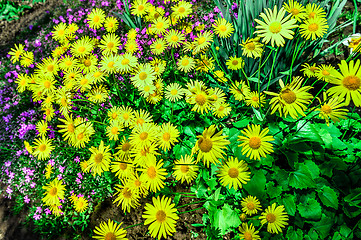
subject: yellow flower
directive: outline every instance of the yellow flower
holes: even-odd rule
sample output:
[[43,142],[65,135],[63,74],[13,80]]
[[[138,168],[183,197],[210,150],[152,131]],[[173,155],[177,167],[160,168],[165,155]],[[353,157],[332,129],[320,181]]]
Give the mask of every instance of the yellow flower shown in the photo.
[[316,67],[315,73],[315,77],[316,75],[317,79],[322,80],[326,82],[331,82],[335,78],[334,74],[336,71],[336,69],[330,64],[328,65],[324,64],[319,65],[321,66]]
[[131,11],[132,14],[137,16],[141,17],[147,13],[146,11],[147,9],[150,5],[147,1],[148,0],[134,0],[132,4]]
[[166,33],[165,38],[165,39],[170,47],[175,48],[179,47],[181,44],[185,39],[185,38],[184,34],[183,34],[177,30],[176,30],[173,29]]
[[258,211],[261,210],[261,206],[260,202],[256,197],[248,195],[250,196],[245,197],[247,198],[242,198],[241,204],[243,208],[242,207],[242,211],[246,213],[246,214],[250,216],[254,214],[257,214]]
[[263,50],[263,43],[262,45],[259,41],[260,39],[259,37],[257,38],[251,38],[250,40],[248,37],[246,41],[242,41],[242,44],[240,44],[242,47],[243,52],[242,55],[245,56],[253,58],[261,57]]
[[118,55],[110,55],[106,56],[103,56],[103,58],[100,62],[100,70],[104,72],[109,74],[116,73],[118,70],[117,66],[119,65],[120,60],[120,56]]
[[352,60],[348,63],[344,60],[341,61],[341,64],[338,64],[340,69],[341,73],[335,71],[334,73],[335,79],[331,83],[336,85],[327,90],[327,94],[328,93],[334,97],[345,98],[345,104],[346,106],[350,104],[351,98],[356,107],[361,107],[361,73],[360,60],[358,59],[355,64],[354,60]]
[[227,22],[224,18],[220,18],[216,20],[212,26],[214,30],[215,34],[222,38],[227,38],[234,32],[234,28],[232,24],[232,23]]
[[241,223],[243,224],[239,227],[239,231],[242,233],[240,235],[241,239],[246,240],[261,240],[261,239],[258,234],[259,232],[260,231],[255,231],[255,228],[251,222],[250,226],[249,227],[247,223]]
[[90,54],[93,49],[93,46],[90,38],[86,36],[87,37],[83,37],[72,44],[71,51],[72,55],[76,57],[84,57],[89,54]]
[[153,82],[156,78],[156,75],[152,66],[148,63],[144,64],[140,64],[138,71],[137,70],[135,74],[132,78],[131,76],[131,80],[134,86],[138,88],[153,84]]
[[[317,108],[316,111],[319,111],[319,117],[323,119],[325,119],[327,126],[329,126],[329,119],[330,119],[335,123],[340,121],[340,117],[342,119],[346,119],[346,114],[347,116],[348,109],[342,109],[341,107],[346,106],[343,102],[342,103],[343,99],[335,98],[331,98],[325,103],[320,107],[322,108]],[[323,97],[325,101],[327,97],[326,93],[323,93]]]
[[158,141],[160,148],[166,151],[170,150],[172,145],[173,145],[178,142],[177,137],[179,137],[179,133],[178,129],[169,122],[168,123],[164,123],[160,126],[159,130]]
[[305,64],[300,65],[304,68],[300,70],[303,72],[304,76],[307,76],[309,78],[314,77],[316,73],[317,67],[316,68],[316,63],[315,63],[311,65],[307,63],[303,63]]
[[15,62],[20,60],[21,53],[22,55],[24,51],[24,45],[20,44],[16,45],[15,43],[15,48],[11,48],[11,51],[7,54],[11,55],[11,59],[12,63],[16,63]]
[[187,73],[188,72],[195,68],[195,62],[193,58],[185,55],[186,56],[180,57],[177,63],[178,68],[177,69]]
[[48,179],[50,178],[52,172],[52,168],[53,169],[51,164],[50,163],[46,166],[45,171],[45,178]]
[[218,172],[217,176],[220,178],[220,182],[222,186],[229,187],[230,190],[232,187],[236,190],[237,190],[239,186],[240,190],[242,188],[242,184],[247,184],[248,181],[250,181],[250,176],[251,172],[247,171],[249,168],[247,164],[242,160],[240,161],[236,158],[234,158],[230,156],[227,161],[224,161],[218,168]]
[[129,158],[129,155],[126,157],[118,155],[117,156],[114,161],[111,162],[111,171],[114,172],[115,172],[116,177],[118,177],[120,179],[128,178],[132,176],[134,173],[134,167],[132,163],[132,159]]
[[227,61],[226,64],[228,67],[228,69],[233,70],[238,70],[244,67],[244,62],[242,58],[240,57],[231,56]]
[[301,4],[296,1],[292,0],[289,0],[287,5],[287,3],[282,4],[288,13],[292,14],[292,17],[298,21],[298,22],[302,22],[305,17],[306,19],[305,7]]
[[42,198],[42,202],[43,202],[47,205],[60,205],[60,203],[59,199],[64,199],[64,195],[65,185],[63,185],[62,180],[55,179],[47,185],[42,187],[42,188],[46,190],[46,192],[42,195],[46,195]]
[[199,71],[208,73],[210,69],[212,72],[214,69],[214,60],[211,56],[210,59],[207,55],[203,54],[201,56],[200,54],[200,59],[196,59],[196,70],[200,70]]
[[209,168],[209,163],[215,163],[219,162],[219,159],[224,159],[223,155],[225,152],[221,149],[226,149],[226,146],[231,143],[225,139],[228,136],[221,136],[223,131],[223,130],[216,133],[216,129],[215,125],[211,125],[210,127],[205,129],[201,135],[197,136],[198,140],[192,150],[192,154],[197,153],[197,158],[196,163],[203,159],[203,163]]
[[125,53],[125,54],[119,56],[118,60],[115,65],[120,72],[123,73],[128,73],[137,66],[137,58],[129,53]]
[[134,191],[128,187],[126,186],[122,186],[118,184],[115,187],[116,192],[115,197],[116,197],[113,202],[115,203],[118,202],[117,206],[122,205],[122,210],[125,212],[130,212],[131,207],[132,208],[135,208],[139,206],[139,200],[140,196],[139,196],[138,192]]
[[181,157],[179,160],[175,160],[173,170],[173,175],[176,179],[177,181],[181,181],[182,184],[185,180],[189,185],[190,182],[196,178],[198,169],[199,169],[198,164],[197,166],[193,160],[193,156],[186,155]]
[[185,91],[182,87],[182,86],[177,83],[172,83],[166,87],[166,89],[165,98],[172,102],[175,102],[181,99],[182,99],[183,95],[185,92]]
[[88,205],[88,200],[83,197],[76,197],[78,198],[74,201],[73,205],[74,204],[75,211],[81,213],[85,211],[87,209]]
[[97,235],[92,238],[98,239],[108,240],[128,240],[126,237],[127,231],[122,228],[119,227],[123,224],[122,223],[118,224],[113,221],[109,219],[108,222],[109,223],[103,222],[101,222],[100,227],[96,226],[94,232]]
[[196,37],[193,43],[194,43],[193,55],[194,55],[202,51],[204,51],[210,46],[213,41],[213,33],[212,33],[209,31],[205,31],[202,33],[197,34],[197,39]]
[[266,224],[267,222],[267,230],[268,232],[277,234],[282,231],[281,227],[282,228],[289,224],[287,222],[289,219],[287,213],[286,213],[283,205],[276,207],[276,203],[274,203],[266,209],[264,213],[258,218],[261,220],[261,224]]
[[154,125],[153,123],[147,123],[140,125],[136,125],[133,129],[131,134],[130,135],[130,144],[137,148],[138,147],[142,148],[143,147],[148,147],[152,144],[151,143],[155,141],[157,134],[157,129]]
[[153,22],[151,26],[151,29],[154,34],[162,34],[166,32],[167,28],[169,28],[170,24],[170,23],[169,19],[162,17],[158,17],[157,19],[153,20]]
[[143,172],[141,176],[140,175],[140,180],[149,186],[150,191],[155,192],[163,188],[165,184],[164,181],[167,178],[165,177],[167,174],[166,169],[162,169],[163,163],[162,159],[157,162],[155,157],[153,157],[149,159],[148,160],[143,167],[143,168],[137,170]]
[[104,34],[100,42],[99,49],[100,47],[103,51],[103,54],[107,56],[118,52],[118,48],[120,45],[120,38],[116,35],[113,33],[109,33],[105,35]]
[[151,51],[152,53],[156,55],[161,55],[159,54],[163,53],[167,46],[167,44],[165,40],[166,39],[161,39],[159,38],[150,45]]
[[120,132],[124,130],[124,129],[121,123],[116,121],[112,121],[108,127],[107,125],[106,131],[107,137],[111,140],[117,141],[119,139],[118,136],[120,133]]
[[161,199],[158,195],[157,199],[153,197],[152,202],[153,200],[153,205],[146,203],[145,210],[144,214],[142,216],[145,220],[144,225],[149,225],[148,229],[152,237],[157,238],[163,238],[161,237],[167,238],[167,236],[172,235],[172,233],[176,232],[175,225],[176,227],[176,222],[179,218],[177,214],[177,209],[173,207],[175,206],[173,202],[171,205],[171,199],[163,196]]
[[104,171],[109,171],[109,167],[111,158],[111,154],[109,146],[104,146],[104,142],[102,140],[98,148],[92,147],[89,149],[92,154],[89,160],[88,161],[88,169],[90,169],[93,174],[93,176],[98,175],[100,176]]
[[219,118],[223,118],[229,115],[232,109],[228,103],[224,102],[219,102],[221,103],[215,103],[214,107],[213,112],[214,115]]
[[250,95],[246,96],[246,102],[247,106],[251,105],[252,107],[257,108],[263,107],[265,102],[265,97],[263,93],[260,93],[260,94],[256,91],[254,91],[250,93],[248,94]]
[[50,157],[51,151],[54,150],[55,147],[51,145],[52,141],[52,139],[47,139],[47,138],[43,136],[41,139],[37,139],[36,138],[34,147],[35,149],[33,153],[34,157],[35,156],[39,158],[37,159],[44,160]]
[[29,67],[32,63],[33,65],[34,56],[33,52],[24,52],[20,62],[21,65],[25,67]]
[[103,10],[98,8],[94,8],[90,14],[89,14],[87,19],[90,28],[97,29],[101,27],[104,21],[106,16]]
[[286,12],[283,6],[278,12],[276,4],[273,10],[269,9],[265,9],[266,14],[262,13],[261,12],[260,17],[265,21],[263,22],[258,19],[254,20],[260,25],[255,27],[260,30],[255,31],[255,34],[258,34],[258,36],[263,38],[261,42],[269,43],[270,41],[273,48],[275,44],[277,47],[281,46],[283,47],[285,42],[284,38],[293,39],[294,31],[290,30],[297,27],[296,23],[297,21],[289,15],[284,18]]
[[36,129],[39,133],[39,136],[42,137],[46,137],[46,134],[48,130],[49,130],[47,121],[43,120],[41,121],[39,121],[36,125]]
[[309,19],[317,17],[320,18],[324,18],[326,17],[326,13],[325,13],[324,9],[323,9],[315,3],[308,3],[306,6],[306,17]]
[[173,6],[172,9],[172,16],[176,17],[176,18],[180,19],[190,16],[188,15],[192,13],[192,4],[189,3],[185,1],[179,1],[178,4]]
[[241,82],[235,81],[235,83],[232,83],[230,90],[230,91],[234,96],[236,100],[241,101],[246,99],[246,96],[249,96],[250,92],[250,88],[248,87],[244,81],[239,81]]
[[260,125],[256,125],[252,124],[253,125],[248,125],[246,129],[242,130],[241,133],[246,136],[238,136],[238,141],[241,141],[241,144],[237,146],[243,147],[242,148],[242,154],[246,154],[246,156],[251,158],[252,159],[256,160],[260,160],[261,156],[266,158],[266,154],[272,153],[273,149],[272,144],[268,142],[270,141],[274,141],[274,138],[271,136],[266,136],[270,129],[266,128],[261,131]]
[[106,31],[111,33],[115,32],[118,28],[119,23],[117,19],[113,17],[108,17],[105,19],[104,26],[106,30]]
[[328,28],[327,21],[325,18],[321,18],[315,17],[316,18],[311,18],[307,20],[302,24],[299,26],[300,30],[301,36],[308,40],[311,38],[312,40],[316,40],[318,38],[322,38],[325,34],[326,33]]
[[265,93],[274,96],[269,103],[272,109],[271,115],[278,110],[281,117],[283,114],[285,117],[289,114],[293,118],[297,120],[298,114],[305,116],[304,111],[308,108],[304,105],[309,103],[313,97],[312,95],[306,92],[312,88],[311,86],[302,86],[302,81],[304,80],[300,77],[295,77],[293,81],[285,86],[282,80],[279,81],[279,83],[282,89],[281,89],[280,93],[276,93],[265,91]]

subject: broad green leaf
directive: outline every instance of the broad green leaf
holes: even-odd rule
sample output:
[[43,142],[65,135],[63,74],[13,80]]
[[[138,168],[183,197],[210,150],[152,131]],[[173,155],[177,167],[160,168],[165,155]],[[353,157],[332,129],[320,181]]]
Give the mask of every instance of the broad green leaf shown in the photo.
[[297,231],[294,231],[294,228],[291,226],[289,226],[287,231],[286,238],[290,240],[301,240],[305,239],[303,237],[303,233],[301,229],[297,229]]
[[188,126],[187,125],[184,129],[184,133],[187,135],[192,137],[195,138],[197,137],[193,130]]
[[307,160],[304,162],[306,166],[307,166],[310,171],[312,179],[315,179],[319,177],[320,171],[318,166],[314,161],[310,160]]
[[322,210],[320,205],[317,201],[316,199],[310,198],[304,203],[302,203],[298,204],[297,209],[302,217],[312,220],[316,220],[320,219],[322,214]]
[[251,179],[247,184],[243,185],[243,187],[248,193],[249,194],[253,196],[257,196],[259,199],[263,199],[263,197],[265,193],[266,178],[262,170],[257,170],[253,172],[255,173],[254,174]]
[[236,211],[235,211],[227,204],[225,204],[222,209],[217,209],[214,215],[214,226],[219,228],[221,231],[222,236],[231,230],[230,228],[234,228],[238,227],[241,223],[240,219]]
[[294,216],[296,212],[296,200],[295,196],[290,194],[285,194],[287,195],[283,195],[279,198],[278,199],[279,204],[285,205],[284,206],[286,211],[288,215]]
[[273,186],[276,184],[272,181],[271,181],[266,184],[266,191],[270,198],[274,198],[279,196],[282,192],[282,187],[280,186],[275,186],[277,187]]
[[323,213],[320,221],[312,222],[313,225],[315,230],[319,233],[319,237],[322,239],[329,237],[329,233],[333,225],[335,220],[333,218],[329,217],[324,214]]
[[330,207],[331,207],[337,210],[338,208],[338,197],[335,191],[331,188],[327,186],[323,186],[320,190],[317,190],[319,198],[320,198],[322,203],[327,206]]
[[289,185],[297,189],[313,188],[316,185],[312,177],[311,173],[308,167],[304,164],[297,164],[296,167],[297,170],[289,174]]
[[250,122],[250,119],[249,118],[245,118],[245,119],[238,121],[234,123],[233,124],[234,127],[239,128],[243,128],[247,126]]

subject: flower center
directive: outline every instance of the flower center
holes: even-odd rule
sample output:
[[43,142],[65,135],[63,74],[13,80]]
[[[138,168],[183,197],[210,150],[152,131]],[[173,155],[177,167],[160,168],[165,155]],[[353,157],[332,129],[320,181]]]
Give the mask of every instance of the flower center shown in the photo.
[[84,133],[81,133],[77,135],[77,139],[80,140],[82,140],[84,137]]
[[126,65],[129,64],[130,60],[128,59],[123,59],[121,62],[122,65]]
[[114,233],[112,232],[108,232],[105,236],[104,240],[116,240],[116,237]]
[[295,8],[294,8],[293,9],[292,8],[290,12],[292,13],[290,14],[297,15],[301,12],[297,9]]
[[317,67],[312,67],[314,66],[310,67],[310,69],[309,70],[314,73],[317,69]]
[[280,32],[282,28],[281,24],[278,22],[273,22],[270,26],[269,28],[272,33],[276,34]]
[[259,98],[257,96],[253,96],[252,99],[252,101],[257,102],[258,102]]
[[72,65],[72,61],[68,60],[65,62],[66,67],[67,66],[71,66]]
[[203,106],[206,102],[206,97],[202,94],[197,94],[196,99],[195,97],[195,101],[198,105]]
[[126,120],[130,119],[129,118],[129,114],[128,113],[124,113],[123,115],[123,119]]
[[110,42],[107,44],[107,48],[112,49],[114,47],[114,43],[113,42]]
[[287,89],[283,91],[282,90],[281,97],[287,104],[291,104],[296,101],[296,94],[292,91],[288,89]]
[[228,171],[228,175],[232,178],[237,178],[239,174],[239,172],[237,168],[230,168]]
[[315,12],[311,12],[310,14],[309,12],[309,18],[314,18],[317,14]]
[[233,67],[234,66],[238,65],[238,60],[233,60],[232,63]]
[[202,37],[198,39],[198,43],[199,45],[203,44],[206,40],[206,38],[204,37]]
[[172,91],[171,89],[171,93],[170,91],[171,95],[175,96],[173,95],[177,95],[178,92],[177,89],[173,89]]
[[222,112],[223,110],[224,112],[225,107],[224,106],[220,106],[218,109],[218,111]]
[[148,135],[148,133],[146,132],[142,132],[139,137],[140,137],[140,139],[144,141],[145,140],[147,139]]
[[225,25],[221,25],[219,28],[220,31],[223,32],[227,31],[227,27]]
[[78,50],[81,54],[82,53],[85,51],[85,47],[81,46],[78,48]]
[[343,79],[342,83],[344,87],[352,91],[359,89],[361,85],[361,82],[359,77],[351,75],[352,76],[348,76]]
[[160,44],[158,44],[154,47],[159,50],[160,48],[161,50],[162,44],[158,43]]
[[119,163],[119,168],[124,171],[125,170],[127,169],[127,164],[125,163]]
[[52,187],[49,192],[50,195],[52,196],[56,196],[57,194],[57,188],[56,187]]
[[39,147],[39,149],[42,153],[43,152],[46,150],[46,145],[45,144],[41,144]]
[[99,72],[94,73],[94,77],[98,78],[99,77],[101,76],[101,72],[97,71]]
[[144,80],[143,81],[147,78],[147,74],[145,72],[141,72],[139,75],[140,80]]
[[51,72],[54,70],[54,65],[50,64],[52,65],[48,65],[47,68],[48,71]]
[[124,188],[123,191],[123,196],[126,198],[130,199],[132,197],[132,193],[130,189],[129,191],[129,188]]
[[119,131],[118,127],[114,126],[111,130],[111,133],[114,135],[118,134],[118,130]]
[[154,166],[152,166],[148,168],[147,173],[149,177],[149,178],[154,179],[157,175],[156,170]]
[[249,141],[249,146],[253,149],[258,149],[261,145],[261,139],[259,137],[255,136],[253,137],[251,137]]
[[189,169],[190,169],[189,166],[185,165],[181,165],[180,168],[181,172],[184,173],[188,173]]
[[163,140],[165,141],[169,141],[170,137],[170,134],[167,132],[163,134]]
[[163,26],[164,25],[163,22],[158,22],[156,25],[156,26],[157,29],[161,29]]
[[81,86],[82,85],[84,85],[88,83],[88,79],[84,78],[80,81]]
[[50,88],[51,84],[51,82],[47,80],[44,82],[44,87],[48,89]]
[[141,185],[141,182],[137,179],[134,181],[134,185],[138,187],[142,186]]
[[93,21],[97,23],[98,21],[99,23],[100,17],[99,16],[95,16],[93,19]]
[[250,42],[246,44],[245,47],[249,50],[251,51],[255,49],[255,44],[252,42]]
[[88,59],[86,59],[83,64],[87,67],[91,66],[91,61]]
[[270,223],[274,223],[276,220],[276,216],[272,213],[268,213],[266,216],[266,220]]
[[113,68],[115,63],[112,61],[110,61],[107,66],[110,68]]
[[143,125],[145,121],[143,120],[145,119],[139,119],[136,121],[136,125],[137,124]]
[[144,10],[145,7],[143,5],[139,5],[138,7],[138,11],[140,11]]
[[321,107],[321,111],[325,113],[325,114],[329,114],[333,111],[332,110],[330,106],[325,104],[325,105]]
[[98,155],[97,153],[94,159],[95,163],[99,164],[100,163],[102,162],[103,158],[103,154],[102,153],[98,153]]
[[111,117],[112,117],[113,120],[117,118],[118,117],[117,113],[113,113]]
[[311,32],[314,32],[318,30],[319,28],[318,24],[314,23],[313,23],[308,26],[308,30]]
[[200,138],[198,141],[198,145],[201,151],[203,152],[207,152],[211,151],[213,144],[212,140],[208,138]]
[[70,123],[67,127],[68,132],[73,133],[74,133],[75,129],[75,127],[73,123]]
[[185,66],[189,65],[189,60],[187,59],[183,59],[181,63],[183,65],[181,66]]
[[122,151],[126,152],[127,151],[130,149],[131,145],[129,142],[125,142],[122,146]]
[[173,42],[177,42],[179,38],[177,38],[179,37],[175,35],[171,37],[171,39]]
[[157,221],[162,223],[163,222],[166,220],[166,213],[162,210],[158,210],[156,214],[156,217]]
[[244,240],[252,240],[253,238],[251,233],[250,232],[246,232],[243,234]]
[[179,13],[184,13],[185,12],[185,8],[184,7],[180,7],[178,10]]
[[255,206],[253,202],[249,202],[248,204],[247,202],[247,208],[250,210],[254,210],[255,208]]
[[330,75],[329,71],[325,70],[322,70],[322,74],[325,76],[326,76]]

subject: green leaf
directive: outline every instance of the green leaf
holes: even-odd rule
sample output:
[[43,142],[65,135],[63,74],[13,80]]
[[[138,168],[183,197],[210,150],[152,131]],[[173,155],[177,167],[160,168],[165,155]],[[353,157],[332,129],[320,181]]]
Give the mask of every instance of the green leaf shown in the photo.
[[279,196],[282,192],[282,187],[280,186],[274,187],[275,183],[272,181],[271,181],[266,184],[266,191],[270,198],[274,198]]
[[245,119],[238,121],[233,124],[234,127],[239,128],[243,128],[247,126],[250,122],[250,119],[249,118],[245,118]]
[[312,222],[313,225],[315,230],[319,233],[319,237],[322,239],[323,239],[329,236],[329,233],[334,223],[334,220],[330,217],[329,217],[324,214],[323,213],[320,221]]
[[301,203],[297,206],[297,210],[298,210],[301,216],[307,219],[313,220],[317,220],[321,218],[322,213],[322,209],[320,205],[317,201],[317,200],[309,197],[305,203]]
[[217,209],[214,215],[214,226],[220,229],[221,231],[222,236],[231,230],[230,228],[234,228],[238,227],[241,223],[240,219],[236,211],[235,211],[227,204],[225,204],[222,209],[223,210]]
[[283,204],[288,215],[294,216],[296,212],[296,204],[295,202],[296,200],[295,196],[290,194],[287,194],[278,199],[278,202],[281,204]]
[[338,208],[338,197],[335,191],[331,188],[327,186],[323,186],[320,190],[317,190],[319,198],[320,198],[322,203],[327,206],[330,207],[331,207],[337,210]]
[[313,179],[310,171],[308,167],[304,164],[297,164],[296,167],[297,170],[289,174],[289,185],[297,189],[314,188],[316,185]]
[[294,231],[293,227],[291,226],[290,226],[287,231],[286,238],[290,240],[301,240],[305,239],[303,237],[303,233],[301,229],[297,229],[297,231]]
[[184,133],[187,135],[192,137],[195,138],[197,137],[194,132],[195,131],[191,131],[193,130],[188,126],[187,125],[184,129]]
[[253,172],[255,173],[254,174],[251,179],[247,184],[243,185],[244,189],[251,195],[256,196],[260,199],[263,199],[264,193],[265,195],[266,178],[262,170],[257,170]]
[[314,161],[310,160],[307,160],[304,162],[306,166],[307,166],[310,171],[312,179],[315,179],[319,177],[320,171],[318,166]]

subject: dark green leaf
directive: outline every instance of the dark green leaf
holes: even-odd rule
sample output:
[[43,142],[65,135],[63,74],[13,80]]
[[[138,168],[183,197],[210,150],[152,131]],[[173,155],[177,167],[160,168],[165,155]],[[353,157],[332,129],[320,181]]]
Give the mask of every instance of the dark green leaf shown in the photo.
[[295,204],[296,199],[294,195],[288,194],[286,194],[279,198],[278,197],[278,202],[283,205],[284,205],[286,211],[289,215],[294,216],[296,211],[296,202]]
[[338,197],[335,191],[331,188],[327,186],[323,186],[320,190],[317,190],[319,198],[320,198],[322,203],[327,206],[330,207],[331,207],[337,210],[338,208]]
[[329,233],[334,223],[334,220],[330,217],[329,217],[324,214],[323,213],[320,221],[312,222],[313,225],[315,230],[319,233],[319,237],[322,239],[324,239],[328,237],[329,235]]
[[243,185],[244,189],[251,195],[256,196],[260,199],[263,199],[263,197],[265,193],[266,178],[264,174],[261,170],[258,170],[254,171],[254,174],[251,179],[247,184]]
[[297,170],[289,174],[289,185],[297,189],[311,188],[315,187],[315,183],[313,179],[312,178],[311,173],[308,167],[304,164],[297,164],[296,167]]
[[290,226],[287,231],[286,238],[290,240],[301,240],[305,239],[303,237],[303,233],[301,229],[297,229],[297,231],[294,231],[293,227],[291,226]]
[[225,204],[222,209],[223,210],[217,209],[214,215],[214,224],[217,228],[218,227],[221,231],[222,236],[231,230],[230,228],[234,228],[238,227],[241,223],[240,219],[236,211],[235,211],[227,204]]
[[298,210],[301,216],[307,219],[313,220],[317,220],[321,218],[322,210],[320,205],[317,201],[316,199],[310,198],[304,203],[300,203],[297,207],[297,211]]

